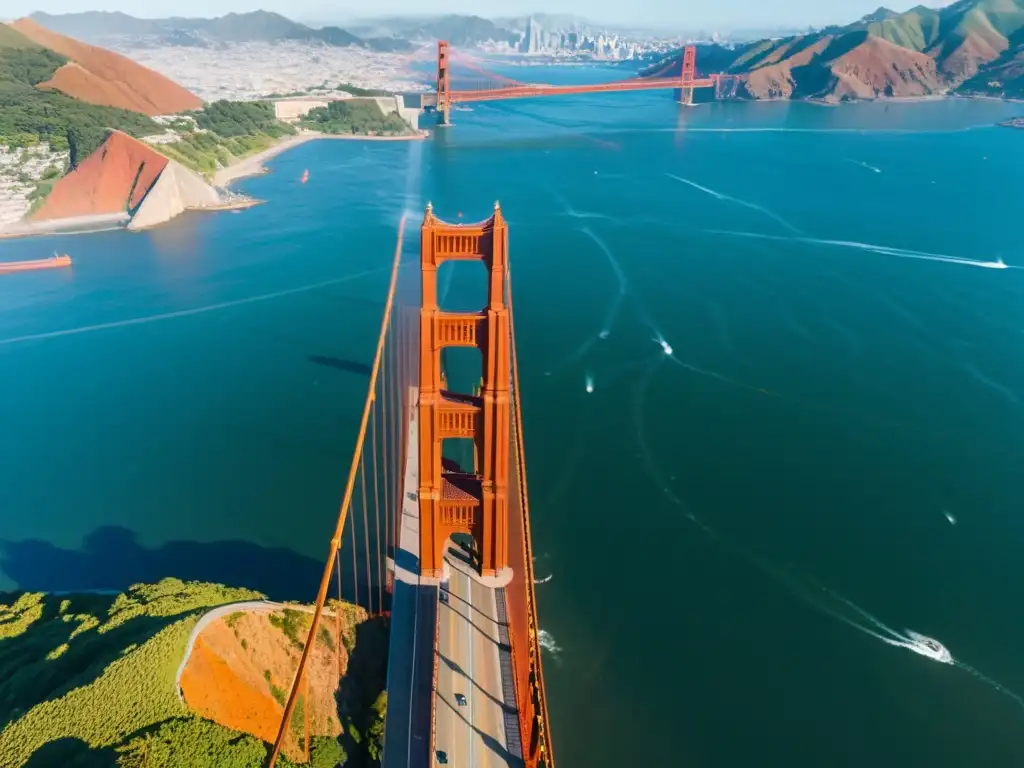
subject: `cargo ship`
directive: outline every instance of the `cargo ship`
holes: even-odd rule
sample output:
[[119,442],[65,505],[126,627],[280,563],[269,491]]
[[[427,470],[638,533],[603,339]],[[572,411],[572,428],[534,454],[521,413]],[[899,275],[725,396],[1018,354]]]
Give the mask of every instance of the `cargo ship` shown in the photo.
[[67,267],[71,266],[71,258],[66,254],[55,254],[51,257],[33,260],[10,262],[0,262],[0,273],[14,272]]

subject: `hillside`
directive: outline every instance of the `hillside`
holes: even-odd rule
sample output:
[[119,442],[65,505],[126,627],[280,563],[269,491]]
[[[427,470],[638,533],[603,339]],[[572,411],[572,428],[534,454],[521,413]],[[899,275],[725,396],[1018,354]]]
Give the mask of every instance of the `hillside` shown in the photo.
[[[703,74],[722,72],[738,76],[737,96],[756,99],[814,98],[832,101],[889,97],[912,97],[953,93],[1019,96],[1024,92],[1024,0],[961,0],[939,10],[919,6],[901,14],[882,7],[850,25],[827,28],[816,33],[754,42],[732,49],[715,46],[700,46],[697,65]],[[663,60],[650,68],[650,72],[664,66]]]
[[90,11],[86,12],[54,15],[38,12],[29,17],[37,24],[47,29],[96,44],[112,44],[125,38],[145,40],[157,45],[197,46],[202,47],[227,43],[297,41],[317,42],[334,47],[361,46],[380,51],[401,51],[410,48],[407,42],[383,36],[364,39],[336,26],[314,28],[293,21],[279,14],[265,11],[229,14],[215,18],[190,18],[140,19],[122,13]]
[[64,56],[38,45],[11,27],[0,23],[0,144],[17,147],[27,147],[45,141],[57,151],[70,153],[72,165],[89,154],[104,140],[108,129],[115,128],[134,136],[141,136],[158,132],[157,126],[145,115],[125,110],[88,104],[53,91],[40,90],[39,86],[49,81],[69,61]]
[[25,18],[11,23],[11,27],[36,44],[58,54],[68,60],[49,80],[36,84],[38,88],[55,90],[87,103],[130,110],[151,116],[169,114],[201,107],[203,101],[169,79],[116,53],[81,42],[46,29],[31,19]]
[[[233,730],[203,715],[218,715],[255,672],[254,685],[269,688],[264,676],[272,667],[281,678],[289,676],[295,655],[303,647],[306,610],[300,606],[284,609],[260,602],[248,602],[244,613],[227,610],[199,633],[186,673],[178,678],[190,635],[203,615],[215,607],[242,601],[262,601],[265,596],[247,589],[167,578],[157,583],[135,585],[121,595],[84,594],[0,593],[0,764],[5,768],[56,766],[78,768],[252,768],[265,762],[268,743],[247,733],[244,721]],[[311,740],[312,765],[368,768],[379,740],[386,699],[381,693],[386,665],[387,629],[380,619],[367,619],[362,608],[330,602],[326,614],[341,610],[342,645],[336,645],[334,620],[319,637],[330,667],[321,687],[310,686],[310,694],[324,712],[310,723],[321,734],[340,732],[332,691],[338,690],[346,732],[342,739],[321,735]],[[178,682],[198,698],[198,707],[178,696]],[[279,712],[278,691],[269,701]],[[294,764],[285,758],[277,763],[285,768]]]
[[35,221],[83,216],[130,212],[139,206],[149,189],[167,165],[168,159],[139,141],[119,132],[113,132],[99,148],[55,184],[49,196],[32,217]]

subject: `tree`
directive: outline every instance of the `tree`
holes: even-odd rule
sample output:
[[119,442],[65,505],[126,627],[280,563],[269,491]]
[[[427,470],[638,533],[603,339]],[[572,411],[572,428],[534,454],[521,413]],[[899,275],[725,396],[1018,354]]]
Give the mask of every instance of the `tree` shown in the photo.
[[379,764],[382,758],[387,704],[387,691],[382,691],[373,704],[371,718],[367,731],[368,750],[371,760]]

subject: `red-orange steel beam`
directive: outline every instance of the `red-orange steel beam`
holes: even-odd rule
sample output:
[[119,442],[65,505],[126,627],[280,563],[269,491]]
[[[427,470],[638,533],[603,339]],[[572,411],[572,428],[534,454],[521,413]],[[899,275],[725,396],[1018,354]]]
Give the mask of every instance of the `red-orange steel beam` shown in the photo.
[[710,88],[715,86],[715,78],[705,78],[686,81],[676,78],[659,78],[646,80],[631,80],[611,83],[571,86],[527,86],[491,89],[487,90],[449,90],[448,95],[448,103],[471,102],[564,95],[574,95],[592,93],[692,88]]

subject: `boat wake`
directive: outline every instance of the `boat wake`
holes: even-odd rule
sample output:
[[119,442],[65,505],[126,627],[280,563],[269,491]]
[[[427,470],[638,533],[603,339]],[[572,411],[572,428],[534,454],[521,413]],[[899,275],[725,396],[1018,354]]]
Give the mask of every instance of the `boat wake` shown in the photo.
[[804,233],[779,215],[768,209],[757,204],[721,193],[698,184],[688,179],[671,174],[665,174],[670,178],[703,192],[719,200],[733,203],[761,213],[775,221],[789,231],[801,237]]
[[547,651],[556,662],[560,663],[561,659],[562,647],[558,645],[552,635],[544,629],[540,629],[538,635],[538,641],[542,648]]
[[[658,465],[647,439],[644,421],[644,402],[654,374],[663,369],[666,359],[688,370],[733,384],[740,384],[719,374],[692,366],[677,358],[672,348],[656,330],[654,341],[661,347],[660,354],[650,362],[637,384],[634,402],[634,427],[641,458],[650,476],[671,503],[705,535],[723,549],[754,566],[791,594],[812,608],[852,628],[889,646],[902,648],[935,662],[956,667],[1010,698],[1024,710],[1024,700],[1014,692],[955,657],[943,643],[932,637],[907,629],[902,632],[894,629],[852,601],[806,574],[798,573],[794,568],[783,568],[753,553],[749,549],[721,533],[697,515],[673,488],[674,476],[666,479]],[[777,395],[767,390],[758,390],[765,394]]]
[[865,162],[849,158],[846,158],[846,161],[850,163],[871,171],[877,174],[881,174],[882,170]]
[[1000,257],[993,261],[984,261],[867,243],[806,237],[790,237],[740,231],[707,229],[704,233],[724,236],[787,242],[798,242],[806,244],[829,246],[860,250],[897,257],[955,264],[992,269],[1001,269],[1018,268],[1007,264]]

